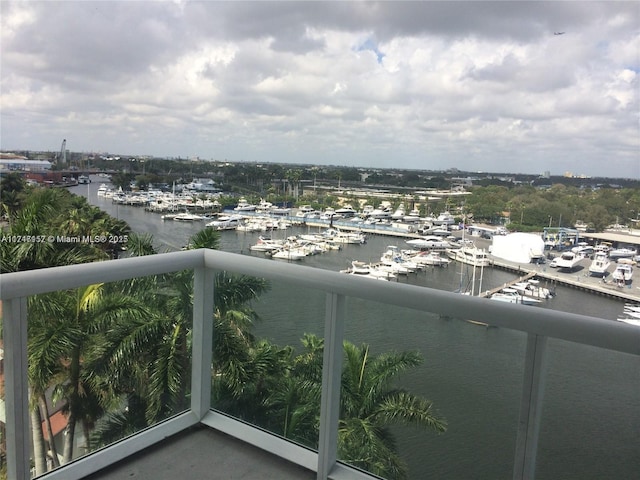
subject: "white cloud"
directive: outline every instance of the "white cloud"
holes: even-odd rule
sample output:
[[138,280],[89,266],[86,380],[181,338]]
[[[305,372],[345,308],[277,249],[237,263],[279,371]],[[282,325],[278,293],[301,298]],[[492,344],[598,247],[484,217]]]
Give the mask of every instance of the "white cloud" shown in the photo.
[[365,2],[318,3],[314,2],[178,2],[3,2],[1,91],[3,148],[50,149],[66,137],[71,149],[261,161],[311,161],[378,166],[423,167],[427,157],[432,168],[503,170],[507,164],[527,172],[575,170],[573,162],[592,175],[611,174],[605,163],[615,157],[621,174],[637,175],[640,161],[640,133],[638,129],[639,13],[629,2]]

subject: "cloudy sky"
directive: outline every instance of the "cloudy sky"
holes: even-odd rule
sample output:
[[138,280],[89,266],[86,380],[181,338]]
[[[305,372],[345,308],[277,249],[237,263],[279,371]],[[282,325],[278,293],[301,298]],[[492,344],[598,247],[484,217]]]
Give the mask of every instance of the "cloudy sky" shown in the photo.
[[472,171],[573,174],[640,178],[640,5],[637,1],[471,2],[349,2],[88,1],[1,1],[1,149],[58,150],[64,138],[69,150],[257,162],[281,162],[428,169],[458,168]]

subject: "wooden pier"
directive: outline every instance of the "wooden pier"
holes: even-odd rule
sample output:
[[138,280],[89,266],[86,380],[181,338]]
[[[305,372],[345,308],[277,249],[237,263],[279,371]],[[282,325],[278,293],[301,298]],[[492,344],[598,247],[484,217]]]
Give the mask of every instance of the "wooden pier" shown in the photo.
[[491,264],[492,267],[527,276],[527,278],[535,277],[542,280],[546,280],[548,285],[547,288],[559,285],[580,290],[591,293],[628,302],[640,303],[640,288],[632,284],[621,287],[617,286],[612,280],[606,282],[601,278],[593,277],[583,273],[584,268],[571,273],[563,273],[552,271],[548,271],[545,265],[539,265],[529,264],[525,265],[517,264],[513,264],[503,261],[492,259]]
[[494,294],[506,288],[508,288],[517,283],[525,282],[534,277],[537,276],[536,272],[530,272],[525,275],[521,277],[517,278],[498,287],[479,293],[479,297],[488,298]]

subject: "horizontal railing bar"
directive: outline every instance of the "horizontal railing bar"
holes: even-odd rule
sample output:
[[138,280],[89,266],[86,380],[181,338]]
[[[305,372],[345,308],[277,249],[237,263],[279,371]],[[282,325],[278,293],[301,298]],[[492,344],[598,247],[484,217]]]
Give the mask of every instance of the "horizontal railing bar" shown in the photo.
[[6,299],[71,289],[100,282],[111,282],[190,269],[203,265],[203,250],[190,250],[149,256],[133,257],[106,261],[55,267],[11,273],[0,274],[0,299]]
[[626,323],[540,308],[494,302],[469,296],[423,287],[391,282],[375,282],[326,270],[213,250],[192,250],[170,253],[14,273],[2,274],[0,281],[0,298],[5,299],[78,287],[97,282],[107,282],[176,271],[200,266],[204,263],[206,267],[287,282],[293,282],[297,285],[412,309],[469,320],[484,322],[492,325],[632,354],[640,356],[640,329]]
[[484,322],[492,325],[632,354],[640,356],[640,329],[627,323],[546,309],[505,303],[424,287],[392,282],[377,282],[316,268],[257,258],[248,256],[210,250],[205,253],[205,262],[207,267],[263,277],[280,282],[295,282],[296,286],[317,289],[386,304],[468,320]]

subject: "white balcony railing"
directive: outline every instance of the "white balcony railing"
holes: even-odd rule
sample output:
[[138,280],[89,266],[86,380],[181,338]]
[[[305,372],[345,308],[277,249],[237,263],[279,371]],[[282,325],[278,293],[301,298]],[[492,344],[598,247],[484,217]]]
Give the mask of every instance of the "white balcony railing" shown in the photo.
[[[427,312],[490,323],[495,326],[526,332],[527,336],[519,421],[515,440],[514,479],[534,479],[544,389],[547,339],[554,338],[640,356],[640,329],[624,323],[537,308],[528,308],[404,284],[368,281],[333,272],[211,250],[189,251],[16,273],[2,274],[0,281],[0,296],[3,302],[3,330],[5,354],[6,441],[8,475],[9,479],[26,480],[30,478],[30,440],[27,374],[27,296],[75,288],[97,282],[108,282],[191,269],[195,271],[194,290],[191,405],[188,411],[104,449],[81,458],[41,477],[48,479],[80,479],[191,426],[201,424],[217,429],[316,472],[318,479],[372,478],[337,461],[337,447],[345,304],[345,297],[354,297]],[[213,298],[214,272],[222,270],[280,281],[293,281],[298,285],[326,292],[325,341],[321,406],[319,450],[315,452],[210,410]]]

